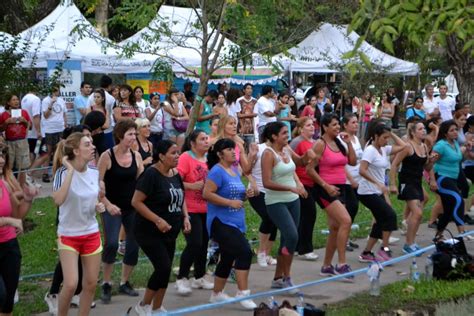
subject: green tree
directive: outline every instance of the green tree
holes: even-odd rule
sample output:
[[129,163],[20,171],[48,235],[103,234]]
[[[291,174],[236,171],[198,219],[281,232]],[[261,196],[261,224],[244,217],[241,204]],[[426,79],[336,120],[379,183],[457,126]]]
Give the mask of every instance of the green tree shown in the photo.
[[370,34],[377,40],[383,43],[383,45],[390,53],[394,52],[394,42],[402,36],[412,45],[419,50],[418,59],[421,63],[435,47],[443,47],[449,65],[455,75],[460,93],[461,101],[472,103],[472,94],[474,90],[474,5],[472,0],[361,0],[359,8],[352,18],[351,29],[358,29],[363,26],[367,32],[360,37],[364,39]]

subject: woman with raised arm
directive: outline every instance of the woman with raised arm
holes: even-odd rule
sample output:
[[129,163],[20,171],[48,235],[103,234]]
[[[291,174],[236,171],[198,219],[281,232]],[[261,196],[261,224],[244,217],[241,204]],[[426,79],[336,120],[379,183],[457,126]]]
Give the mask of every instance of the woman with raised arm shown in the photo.
[[185,140],[185,131],[179,130],[174,126],[178,126],[177,123],[173,123],[173,121],[185,121],[189,120],[189,116],[187,112],[183,103],[178,99],[180,95],[179,91],[175,88],[171,88],[168,95],[167,100],[164,102],[162,107],[164,111],[164,119],[163,124],[164,132],[163,139],[171,140],[176,143],[180,150]]
[[138,131],[135,145],[133,146],[133,150],[138,152],[142,159],[144,169],[148,167],[153,163],[153,144],[148,139],[150,136],[150,129],[151,125],[149,120],[145,118],[140,118],[135,121],[137,125],[137,131]]

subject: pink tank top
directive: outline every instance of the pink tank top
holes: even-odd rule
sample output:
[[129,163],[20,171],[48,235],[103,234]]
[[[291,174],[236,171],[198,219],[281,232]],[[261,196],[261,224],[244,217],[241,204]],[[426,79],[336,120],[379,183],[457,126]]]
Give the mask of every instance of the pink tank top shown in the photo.
[[[12,217],[12,208],[9,193],[3,180],[0,180],[0,185],[2,192],[2,196],[0,200],[0,217]],[[4,226],[0,228],[0,244],[16,238],[15,228],[10,226]]]
[[319,174],[322,179],[329,184],[335,185],[336,184],[346,184],[346,179],[345,166],[348,162],[347,156],[344,156],[342,152],[336,152],[332,151],[326,143],[323,153],[319,162]]

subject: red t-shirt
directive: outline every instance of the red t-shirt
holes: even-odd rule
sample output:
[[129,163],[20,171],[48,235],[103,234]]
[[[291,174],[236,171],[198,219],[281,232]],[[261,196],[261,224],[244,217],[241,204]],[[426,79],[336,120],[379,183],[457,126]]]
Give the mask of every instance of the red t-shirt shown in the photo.
[[319,129],[319,124],[315,117],[315,109],[313,109],[310,105],[306,105],[303,110],[300,116],[301,117],[308,117],[312,118],[314,122],[313,124],[317,132]]
[[[5,132],[6,140],[11,141],[15,140],[24,139],[27,137],[27,126],[24,125],[26,124],[20,123],[17,123],[13,124],[7,124]],[[2,124],[8,119],[12,116],[10,114],[7,110],[0,115],[0,124]],[[27,111],[21,109],[21,116],[24,118],[31,124],[31,120],[29,116]]]
[[[208,170],[207,164],[196,159],[191,151],[189,151],[182,154],[179,158],[177,169],[181,177],[183,182],[190,183],[194,183],[199,181],[203,181],[207,178]],[[185,189],[185,202],[189,213],[207,213],[207,205],[206,201],[202,198],[202,190],[193,190]]]
[[[313,187],[314,186],[314,182],[311,177],[308,176],[305,166],[297,166],[296,169],[296,173],[298,176],[302,184],[309,187]],[[299,155],[302,156],[309,150],[313,147],[314,143],[310,141],[303,139],[294,147],[294,152]],[[299,139],[295,139],[296,142]]]

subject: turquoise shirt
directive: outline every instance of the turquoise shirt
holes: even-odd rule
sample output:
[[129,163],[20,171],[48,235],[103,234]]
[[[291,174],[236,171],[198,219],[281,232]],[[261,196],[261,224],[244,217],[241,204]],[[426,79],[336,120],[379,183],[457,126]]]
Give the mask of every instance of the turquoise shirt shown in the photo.
[[[278,116],[280,118],[286,118],[289,116],[290,112],[289,108],[287,107],[282,109],[281,109]],[[291,140],[291,125],[289,121],[280,121],[283,123],[287,126],[289,134],[288,142],[289,141]]]
[[462,160],[462,153],[459,146],[458,142],[454,140],[455,148],[454,148],[445,140],[439,140],[434,146],[432,150],[440,154],[440,158],[438,160],[434,165],[434,172],[440,175],[448,177],[453,179],[457,179],[459,175],[460,169],[460,164]]
[[[209,136],[211,133],[211,120],[204,120],[206,121],[196,122],[195,125],[195,129],[200,129],[207,133]],[[213,111],[212,104],[208,104],[204,99],[202,101],[203,111],[201,115],[203,116],[212,114]]]

